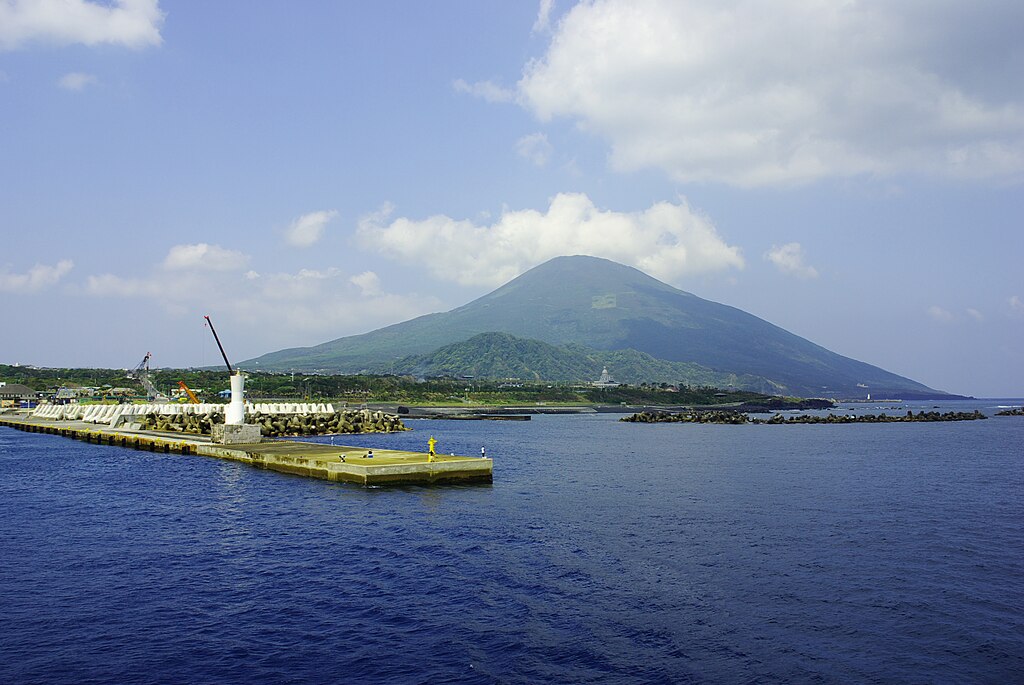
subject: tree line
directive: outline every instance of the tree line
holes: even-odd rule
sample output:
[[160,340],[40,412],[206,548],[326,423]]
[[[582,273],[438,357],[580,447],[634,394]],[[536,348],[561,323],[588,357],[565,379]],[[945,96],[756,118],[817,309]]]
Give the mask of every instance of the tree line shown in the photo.
[[[767,396],[747,391],[724,391],[710,386],[690,387],[660,383],[601,388],[566,383],[494,380],[474,378],[442,378],[420,379],[409,376],[385,375],[329,375],[294,373],[247,372],[246,396],[253,401],[287,400],[360,403],[399,403],[436,405],[537,403],[636,404],[719,404],[756,401]],[[90,399],[112,399],[112,388],[131,388],[139,398],[144,395],[141,385],[123,369],[77,368],[46,368],[0,365],[0,381],[23,384],[37,391],[55,391],[59,388],[96,388]],[[149,372],[154,385],[168,395],[177,394],[181,380],[203,401],[212,402],[222,401],[218,393],[229,388],[228,375],[222,370],[190,369],[154,369]]]

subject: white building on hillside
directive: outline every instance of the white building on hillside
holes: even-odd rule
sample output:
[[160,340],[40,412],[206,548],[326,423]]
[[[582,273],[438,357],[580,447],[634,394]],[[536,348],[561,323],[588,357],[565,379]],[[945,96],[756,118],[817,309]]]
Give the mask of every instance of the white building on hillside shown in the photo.
[[618,387],[620,384],[613,379],[606,366],[605,368],[604,366],[600,379],[592,382],[592,386],[600,388],[605,388]]

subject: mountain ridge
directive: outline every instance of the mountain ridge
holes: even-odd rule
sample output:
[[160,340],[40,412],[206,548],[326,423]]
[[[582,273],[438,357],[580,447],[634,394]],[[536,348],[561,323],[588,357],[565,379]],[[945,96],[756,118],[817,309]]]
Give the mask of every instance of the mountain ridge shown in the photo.
[[686,362],[668,362],[634,350],[600,351],[574,344],[559,347],[535,340],[519,338],[506,333],[489,332],[478,334],[467,340],[444,346],[428,354],[406,357],[386,369],[390,374],[423,377],[466,376],[514,380],[568,382],[583,382],[597,379],[605,368],[616,368],[615,380],[626,384],[661,383],[690,386],[734,387],[772,395],[779,390],[768,379],[717,372],[702,366]]
[[429,354],[482,333],[497,332],[558,347],[577,345],[600,352],[633,350],[658,360],[694,364],[720,374],[767,379],[781,394],[828,397],[863,397],[867,392],[877,397],[940,397],[949,395],[861,361],[839,355],[742,310],[707,300],[665,284],[636,269],[604,259],[580,255],[559,257],[537,266],[482,297],[447,312],[429,314],[363,334],[336,339],[313,347],[281,350],[242,363],[251,365],[258,361],[261,369],[318,371],[342,373],[381,372],[408,357]]

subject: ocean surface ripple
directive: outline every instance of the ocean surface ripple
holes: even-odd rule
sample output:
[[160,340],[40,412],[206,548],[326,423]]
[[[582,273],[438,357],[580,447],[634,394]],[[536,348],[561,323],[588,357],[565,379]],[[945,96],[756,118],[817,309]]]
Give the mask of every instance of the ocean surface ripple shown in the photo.
[[1021,682],[1024,661],[1024,421],[1011,417],[964,423],[778,426],[648,425],[618,423],[615,415],[538,416],[529,422],[410,421],[413,432],[387,436],[345,436],[338,443],[423,450],[432,434],[443,452],[477,455],[484,444],[496,461],[493,486],[363,488],[284,475],[202,457],[146,453],[0,428],[0,683],[293,682],[465,683],[866,682]]

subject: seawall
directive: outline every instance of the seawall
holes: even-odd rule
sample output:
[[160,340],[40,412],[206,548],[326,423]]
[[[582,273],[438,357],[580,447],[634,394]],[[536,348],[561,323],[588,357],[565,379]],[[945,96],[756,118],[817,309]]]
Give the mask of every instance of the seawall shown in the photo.
[[208,437],[121,428],[104,427],[73,420],[52,421],[13,413],[0,414],[0,425],[23,431],[56,435],[98,444],[124,447],[143,451],[205,456],[234,461],[269,470],[332,481],[358,484],[363,486],[405,484],[492,483],[493,461],[487,458],[439,455],[432,458],[426,453],[392,450],[369,450],[365,448],[281,440],[274,440],[242,445],[214,445]]

